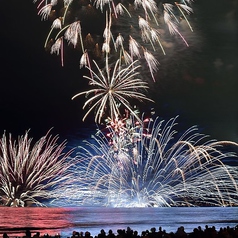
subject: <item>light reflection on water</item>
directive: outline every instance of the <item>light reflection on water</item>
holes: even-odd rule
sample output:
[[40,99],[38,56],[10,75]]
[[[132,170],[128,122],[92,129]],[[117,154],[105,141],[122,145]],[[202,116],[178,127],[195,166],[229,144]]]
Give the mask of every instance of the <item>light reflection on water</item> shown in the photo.
[[204,207],[190,208],[184,207],[162,208],[105,208],[97,207],[59,208],[8,208],[0,207],[0,233],[6,231],[11,236],[22,236],[28,227],[33,233],[39,231],[41,235],[45,234],[54,235],[59,233],[64,237],[70,237],[73,231],[89,231],[92,236],[96,236],[103,228],[106,232],[111,228],[115,234],[118,229],[126,229],[128,226],[140,233],[144,230],[148,230],[154,226],[157,230],[160,226],[168,232],[175,232],[179,226],[184,226],[186,232],[190,232],[196,227],[200,226],[203,228],[207,225],[216,227],[217,229],[228,226],[233,227],[238,225],[238,207],[231,208],[217,207]]
[[0,207],[0,233],[3,233],[4,231],[15,236],[22,236],[27,228],[30,228],[31,231],[34,232],[38,231],[43,234],[47,233],[50,234],[56,234],[57,232],[61,232],[61,230],[71,226],[70,218],[68,220],[69,213],[70,213],[68,209],[60,208],[42,208],[38,207],[24,208],[8,208]]

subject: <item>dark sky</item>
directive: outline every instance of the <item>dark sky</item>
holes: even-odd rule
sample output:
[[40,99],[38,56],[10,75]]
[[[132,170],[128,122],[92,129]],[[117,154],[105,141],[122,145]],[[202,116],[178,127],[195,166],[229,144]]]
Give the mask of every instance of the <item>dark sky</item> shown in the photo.
[[68,130],[76,123],[81,122],[81,117],[79,114],[79,105],[75,105],[71,98],[78,90],[82,84],[81,75],[77,63],[71,62],[64,68],[61,67],[59,58],[46,52],[43,46],[49,27],[49,22],[41,22],[40,18],[37,14],[36,7],[31,0],[23,1],[18,1],[10,0],[3,3],[3,7],[1,7],[2,15],[3,28],[1,32],[1,88],[0,98],[1,124],[1,133],[5,130],[12,133],[23,134],[26,130],[31,129],[31,133],[41,136],[45,134],[51,127],[54,127],[54,133],[60,133]]
[[[161,59],[161,65],[158,75],[158,80],[152,88],[151,94],[156,102],[155,107],[158,115],[164,117],[173,117],[179,114],[179,121],[188,127],[194,125],[198,125],[202,132],[218,140],[232,140],[238,142],[238,81],[237,77],[238,65],[238,45],[237,0],[226,0],[214,1],[196,0],[194,4],[194,19],[195,31],[191,37],[191,46],[185,52],[173,49],[168,57]],[[66,66],[62,68],[58,57],[45,52],[43,45],[50,26],[48,22],[42,22],[37,14],[36,7],[31,0],[9,0],[1,2],[1,53],[1,60],[0,71],[1,75],[0,104],[0,133],[7,131],[17,135],[22,133],[31,128],[31,133],[36,136],[42,136],[53,126],[53,132],[64,135],[75,128],[83,128],[86,124],[81,122],[83,115],[80,109],[85,99],[72,101],[71,97],[85,87],[81,72],[78,65],[78,61],[73,60],[75,55],[66,57]]]

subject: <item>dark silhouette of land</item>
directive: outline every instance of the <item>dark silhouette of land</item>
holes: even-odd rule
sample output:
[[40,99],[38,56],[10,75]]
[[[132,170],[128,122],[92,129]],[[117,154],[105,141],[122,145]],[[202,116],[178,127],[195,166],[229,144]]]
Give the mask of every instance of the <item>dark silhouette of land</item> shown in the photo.
[[[192,232],[186,232],[183,226],[178,227],[176,231],[172,232],[167,232],[160,227],[157,230],[154,226],[148,230],[142,231],[140,235],[137,230],[134,230],[129,227],[125,229],[118,229],[115,234],[111,229],[107,232],[103,229],[96,235],[93,237],[89,231],[82,232],[84,231],[77,232],[79,231],[73,231],[71,236],[66,237],[69,238],[238,238],[238,225],[234,227],[229,226],[218,229],[214,226],[209,227],[208,225],[205,225],[204,229],[200,226],[194,228]],[[32,233],[29,228],[25,228],[25,235],[21,237],[15,236],[17,238],[61,238],[61,235],[58,233],[54,236],[47,234],[41,235],[39,231]],[[11,238],[6,231],[2,233],[2,238]]]

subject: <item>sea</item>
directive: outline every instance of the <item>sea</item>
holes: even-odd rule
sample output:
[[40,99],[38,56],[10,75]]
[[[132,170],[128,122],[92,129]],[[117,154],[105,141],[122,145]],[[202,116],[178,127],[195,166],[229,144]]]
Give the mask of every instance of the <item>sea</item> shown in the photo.
[[139,232],[140,235],[142,231],[149,230],[154,227],[157,231],[160,227],[167,232],[175,232],[182,225],[187,233],[192,232],[194,228],[200,226],[204,229],[206,225],[210,226],[215,226],[217,230],[228,226],[233,227],[238,226],[238,207],[171,207],[149,208],[120,208],[98,207],[38,207],[18,208],[0,207],[0,235],[7,231],[8,237],[19,237],[24,235],[28,228],[32,234],[39,232],[43,236],[49,235],[54,236],[59,235],[66,238],[71,236],[73,231],[84,232],[88,231],[94,237],[98,235],[103,228],[106,233],[111,229],[116,235],[118,229],[126,229],[128,227]]

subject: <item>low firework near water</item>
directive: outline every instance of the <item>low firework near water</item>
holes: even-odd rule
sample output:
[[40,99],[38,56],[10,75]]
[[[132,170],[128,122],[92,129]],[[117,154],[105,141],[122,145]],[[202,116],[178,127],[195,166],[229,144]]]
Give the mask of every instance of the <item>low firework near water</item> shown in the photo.
[[229,158],[236,158],[235,154],[228,152],[222,152],[227,144],[234,144],[231,142],[223,141],[207,140],[207,136],[200,134],[196,126],[190,128],[180,135],[175,131],[176,123],[176,118],[172,118],[167,122],[160,120],[159,118],[143,120],[143,125],[132,118],[126,118],[110,125],[107,132],[100,130],[90,141],[86,141],[85,145],[78,147],[80,151],[78,155],[79,163],[75,170],[77,180],[70,186],[66,187],[61,193],[58,198],[66,199],[68,203],[81,206],[94,204],[95,205],[119,207],[150,207],[173,206],[233,206],[238,204],[238,188],[237,184],[238,172],[237,168],[226,164],[225,160]]
[[19,207],[32,206],[30,205],[44,206],[43,201],[49,200],[55,198],[55,194],[57,190],[71,182],[72,176],[68,171],[72,164],[72,160],[70,160],[70,155],[72,151],[65,153],[64,152],[66,146],[65,142],[57,144],[58,137],[53,137],[48,134],[39,139],[34,145],[32,141],[34,139],[28,137],[28,132],[26,132],[24,136],[19,136],[17,141],[12,138],[10,133],[8,137],[5,132],[0,140],[0,205],[4,206]]

